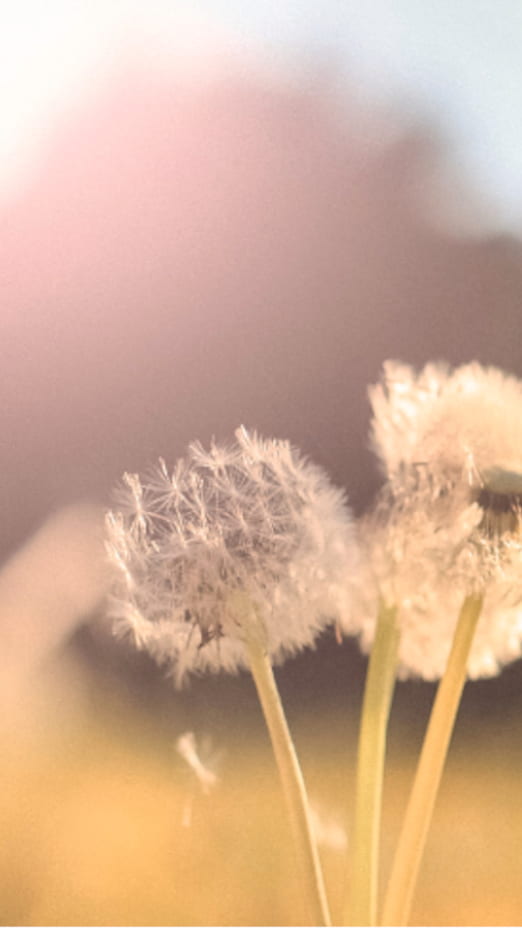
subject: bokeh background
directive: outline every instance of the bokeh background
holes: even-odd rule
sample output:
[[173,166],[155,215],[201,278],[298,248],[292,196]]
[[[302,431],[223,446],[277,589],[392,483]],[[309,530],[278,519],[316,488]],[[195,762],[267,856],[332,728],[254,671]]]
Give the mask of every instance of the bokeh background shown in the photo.
[[[0,892],[2,924],[299,924],[304,919],[267,739],[249,677],[200,679],[178,694],[147,658],[112,640],[102,608],[107,581],[102,548],[102,513],[123,470],[141,471],[160,455],[173,462],[191,440],[227,439],[239,423],[294,442],[346,488],[356,515],[368,506],[380,480],[368,443],[367,388],[390,356],[418,365],[437,358],[456,364],[476,359],[522,376],[522,154],[522,10],[517,0],[354,2],[52,2],[0,2],[0,140],[1,548],[0,604],[4,746]],[[517,662],[493,680],[467,686],[420,884],[413,920],[421,924],[520,924],[522,909],[518,864],[522,850],[521,759],[522,665]],[[313,795],[324,818],[349,831],[357,721],[366,664],[354,643],[323,640],[316,651],[289,663],[277,673]],[[389,862],[434,689],[416,681],[398,685],[391,727],[384,832],[385,869]],[[186,729],[212,741],[220,783],[205,797],[173,746]],[[323,854],[337,919],[344,877],[343,840],[329,840]]]

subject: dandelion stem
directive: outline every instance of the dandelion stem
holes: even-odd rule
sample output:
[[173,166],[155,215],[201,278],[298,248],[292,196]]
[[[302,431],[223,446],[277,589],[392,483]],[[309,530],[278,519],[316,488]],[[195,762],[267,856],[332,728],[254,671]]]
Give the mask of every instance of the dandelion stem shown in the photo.
[[271,739],[290,817],[299,861],[301,867],[304,891],[307,893],[311,919],[314,925],[327,926],[331,924],[320,861],[312,827],[309,805],[303,776],[281,702],[270,661],[261,643],[252,636],[247,642],[252,673]]
[[368,667],[362,711],[358,751],[351,890],[348,902],[346,923],[370,926],[376,924],[380,833],[383,775],[386,745],[386,734],[395,681],[399,633],[396,622],[397,607],[387,607],[381,600],[379,608],[375,638]]
[[427,836],[459,704],[466,678],[467,662],[474,634],[483,604],[483,595],[474,594],[466,597],[461,609],[447,666],[437,692],[419,761],[394,861],[383,909],[383,924],[402,926],[407,924],[416,880]]

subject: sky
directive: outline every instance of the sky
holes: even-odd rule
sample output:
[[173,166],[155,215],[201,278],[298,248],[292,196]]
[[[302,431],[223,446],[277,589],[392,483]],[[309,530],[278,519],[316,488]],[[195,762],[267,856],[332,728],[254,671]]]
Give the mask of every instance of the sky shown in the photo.
[[364,103],[398,109],[405,119],[427,121],[449,145],[451,171],[477,195],[477,212],[485,232],[522,232],[522,3],[517,0],[321,0],[103,0],[0,0],[0,97],[3,111],[0,129],[0,193],[16,188],[34,164],[34,156],[57,118],[73,100],[94,91],[129,53],[156,66],[203,75],[220,54],[232,59],[249,58],[268,72],[289,77],[312,67],[329,68],[338,85]]

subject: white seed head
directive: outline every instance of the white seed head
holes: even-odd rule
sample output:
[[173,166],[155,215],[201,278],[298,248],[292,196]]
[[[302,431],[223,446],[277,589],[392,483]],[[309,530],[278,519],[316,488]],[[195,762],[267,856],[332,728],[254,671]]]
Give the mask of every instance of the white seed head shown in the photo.
[[475,362],[459,367],[452,372],[443,364],[429,364],[419,373],[407,365],[390,361],[385,363],[382,381],[368,390],[373,412],[371,440],[387,478],[393,480],[407,470],[427,468],[432,478],[440,484],[451,484],[463,481],[473,487],[482,487],[490,479],[494,482],[509,473],[522,484],[522,382],[493,367],[484,368]]
[[230,447],[211,446],[209,451],[194,443],[170,474],[163,461],[144,481],[136,475],[125,474],[117,511],[107,514],[109,556],[117,569],[112,608],[118,632],[132,634],[138,647],[147,649],[159,662],[168,664],[179,684],[189,671],[234,671],[248,664],[244,638],[257,633],[275,663],[313,643],[318,633],[339,616],[346,597],[346,577],[354,557],[352,524],[342,491],[332,486],[324,472],[298,455],[288,442],[263,440],[241,428]]
[[442,365],[429,365],[417,375],[409,366],[387,362],[382,383],[369,390],[373,408],[372,441],[388,479],[373,512],[360,523],[361,570],[354,585],[353,624],[366,651],[372,644],[379,599],[398,605],[401,634],[399,650],[400,676],[420,675],[426,679],[438,679],[444,672],[459,612],[466,595],[473,592],[486,594],[468,665],[470,678],[491,676],[522,654],[522,383],[498,370],[470,364],[451,372]]

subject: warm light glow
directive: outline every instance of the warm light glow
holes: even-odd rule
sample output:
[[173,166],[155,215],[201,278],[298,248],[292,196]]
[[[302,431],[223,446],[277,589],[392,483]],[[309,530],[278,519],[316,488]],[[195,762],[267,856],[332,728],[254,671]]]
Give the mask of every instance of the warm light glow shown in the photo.
[[92,62],[96,55],[100,58],[101,49],[97,52],[94,32],[86,19],[82,5],[59,2],[42,4],[34,0],[3,7],[0,32],[0,85],[2,89],[2,119],[0,125],[0,194],[4,193],[22,180],[45,136],[56,117],[92,76]]
[[161,67],[199,73],[227,46],[227,56],[230,61],[230,49],[219,31],[196,14],[161,2],[149,7],[136,0],[123,3],[113,0],[80,0],[71,4],[65,0],[52,0],[44,4],[36,0],[23,0],[19,3],[3,4],[0,16],[0,85],[2,112],[0,127],[0,199],[17,189],[30,173],[47,138],[62,114],[102,86],[107,77],[130,57],[148,67]]

